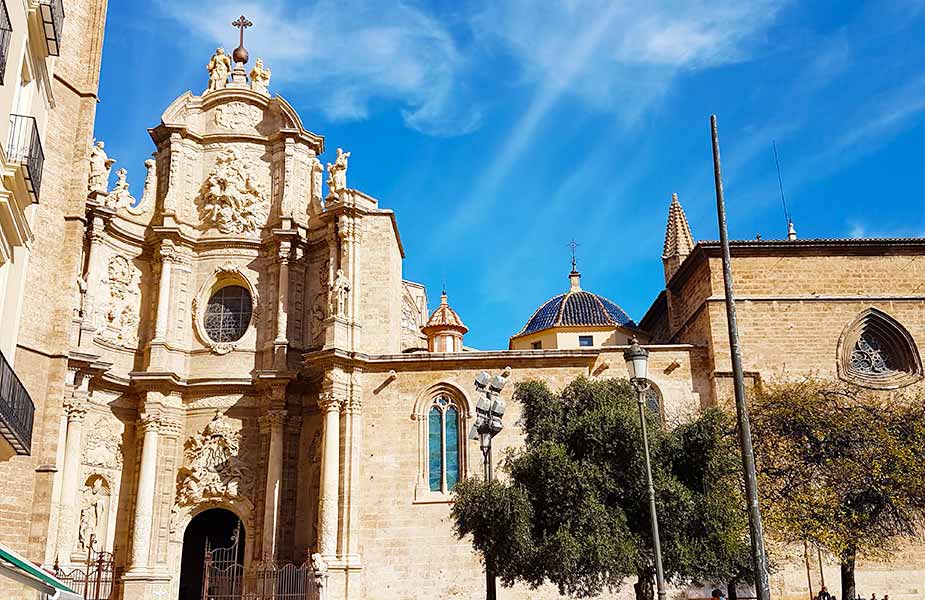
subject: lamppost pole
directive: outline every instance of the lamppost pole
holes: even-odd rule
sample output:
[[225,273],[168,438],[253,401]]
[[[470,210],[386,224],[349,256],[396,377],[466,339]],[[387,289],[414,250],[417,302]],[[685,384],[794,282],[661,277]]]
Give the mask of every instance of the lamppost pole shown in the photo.
[[666,590],[662,560],[655,494],[651,466],[651,462],[645,414],[645,392],[650,388],[650,383],[647,377],[647,367],[648,351],[639,345],[638,340],[634,337],[631,341],[631,345],[624,353],[630,375],[630,381],[637,395],[637,402],[641,429],[649,503],[650,523],[655,565],[657,593],[658,600],[666,600]]
[[[501,374],[492,377],[486,372],[482,372],[475,378],[475,386],[478,399],[476,406],[476,419],[469,433],[470,439],[479,440],[483,458],[483,470],[485,481],[490,483],[493,479],[492,458],[491,454],[492,440],[503,428],[502,420],[505,410],[505,402],[500,398],[500,394],[511,373],[511,368],[507,366]],[[486,600],[496,600],[496,578],[493,565],[489,557],[486,557]]]

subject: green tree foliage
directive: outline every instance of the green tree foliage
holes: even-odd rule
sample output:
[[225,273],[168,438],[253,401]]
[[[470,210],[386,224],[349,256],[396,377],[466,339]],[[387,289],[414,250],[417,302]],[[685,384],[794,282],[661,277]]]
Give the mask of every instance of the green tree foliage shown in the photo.
[[854,566],[858,555],[875,558],[889,551],[904,536],[917,535],[925,513],[925,407],[920,399],[903,399],[831,382],[811,379],[796,383],[764,386],[753,394],[751,414],[766,522],[786,541],[801,542],[808,539],[841,560],[842,598],[855,598]]
[[[475,549],[492,565],[505,586],[520,581],[535,587],[549,580],[566,596],[588,597],[618,586],[626,578],[635,577],[637,598],[651,598],[654,573],[648,502],[636,394],[626,380],[591,381],[579,378],[557,395],[540,382],[526,382],[517,386],[513,400],[521,405],[525,446],[508,454],[502,466],[507,481],[487,483],[472,478],[457,485],[453,516],[459,537],[471,535]],[[722,412],[708,409],[694,420],[669,430],[662,427],[657,416],[646,410],[666,576],[676,582],[733,580],[747,573],[748,548],[747,521],[739,484],[739,462],[732,421]]]

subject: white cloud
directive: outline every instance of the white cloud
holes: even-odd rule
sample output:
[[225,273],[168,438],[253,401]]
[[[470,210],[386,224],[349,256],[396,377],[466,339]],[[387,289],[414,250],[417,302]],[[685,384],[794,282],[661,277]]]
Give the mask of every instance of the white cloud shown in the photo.
[[[378,3],[359,0],[320,0],[312,3],[278,0],[266,0],[262,2],[233,2],[223,6],[222,15],[246,14],[256,25],[246,33],[246,45],[254,57],[259,56],[271,67],[275,83],[308,85],[321,111],[331,119],[352,120],[367,118],[376,102],[390,102],[399,105],[407,125],[423,132],[438,135],[452,135],[467,132],[478,126],[481,116],[477,108],[466,102],[461,73],[468,68],[468,63],[443,25],[416,7],[405,3],[390,4],[387,8]],[[161,0],[160,4],[166,13],[192,29],[192,33],[229,49],[235,46],[236,37],[229,24],[230,19],[202,18],[202,7],[186,0]]]

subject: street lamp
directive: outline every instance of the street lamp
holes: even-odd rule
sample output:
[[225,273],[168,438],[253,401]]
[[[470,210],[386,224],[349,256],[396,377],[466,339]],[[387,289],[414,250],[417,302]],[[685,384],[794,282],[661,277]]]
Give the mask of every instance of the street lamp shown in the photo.
[[[506,367],[502,373],[493,377],[483,371],[476,378],[474,382],[478,399],[476,405],[476,419],[470,430],[469,439],[480,441],[480,447],[483,457],[483,467],[485,482],[493,481],[491,450],[491,441],[503,428],[502,419],[506,406],[500,395],[512,371],[510,367]],[[486,556],[486,600],[496,600],[496,580],[493,567]]]
[[659,600],[665,600],[666,594],[662,562],[654,488],[653,484],[648,439],[645,415],[645,393],[650,387],[650,382],[647,376],[647,364],[649,352],[640,346],[637,338],[633,337],[629,348],[624,351],[624,357],[630,377],[630,381],[637,394],[637,400],[642,436],[650,509],[650,520],[655,562],[656,573],[657,595]]

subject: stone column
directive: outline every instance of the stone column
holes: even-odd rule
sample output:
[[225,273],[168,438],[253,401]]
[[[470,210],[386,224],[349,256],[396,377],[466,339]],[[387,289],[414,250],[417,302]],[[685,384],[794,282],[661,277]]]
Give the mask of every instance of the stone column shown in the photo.
[[86,286],[82,307],[83,311],[78,346],[85,350],[90,351],[91,343],[96,331],[95,320],[98,310],[102,308],[103,300],[101,296],[101,282],[107,275],[107,270],[103,260],[101,249],[105,235],[106,221],[96,210],[92,211],[88,228],[90,233],[90,243],[87,264],[87,270],[85,274]]
[[362,395],[359,371],[354,370],[351,377],[351,387],[348,399],[344,404],[345,424],[343,435],[345,449],[343,483],[344,490],[342,511],[344,523],[339,550],[348,565],[355,566],[359,563],[358,529],[359,522],[358,506],[355,500],[359,490],[359,472],[363,426],[362,421]]
[[153,342],[165,342],[167,334],[171,278],[171,265],[173,257],[170,251],[170,247],[166,245],[162,245],[160,252],[161,269],[159,282],[158,295],[158,301],[156,309],[156,316],[155,333]]
[[137,424],[137,430],[143,437],[135,509],[130,567],[130,572],[136,573],[149,571],[150,566],[150,552],[155,490],[158,444],[158,428],[159,422],[157,416],[148,414],[142,414]]
[[339,482],[339,416],[340,400],[333,391],[324,391],[319,397],[319,406],[324,416],[323,421],[324,427],[321,472],[321,481],[319,498],[318,545],[320,553],[326,558],[335,558],[337,546]]
[[287,344],[287,331],[288,317],[287,313],[289,306],[289,259],[290,245],[287,241],[280,244],[279,255],[280,264],[279,271],[278,297],[277,316],[277,332],[275,342],[279,344]]
[[287,412],[283,410],[271,410],[259,418],[261,431],[269,435],[267,462],[267,473],[263,527],[263,562],[275,561],[277,557],[278,528],[280,515],[283,453],[283,426]]
[[[64,407],[67,415],[67,428],[64,457],[57,544],[57,560],[62,564],[70,564],[72,552],[75,546],[77,526],[79,519],[79,485],[82,443],[82,424],[87,412],[86,396],[77,389],[74,397],[66,402]],[[78,373],[77,377],[88,381],[90,378]]]

